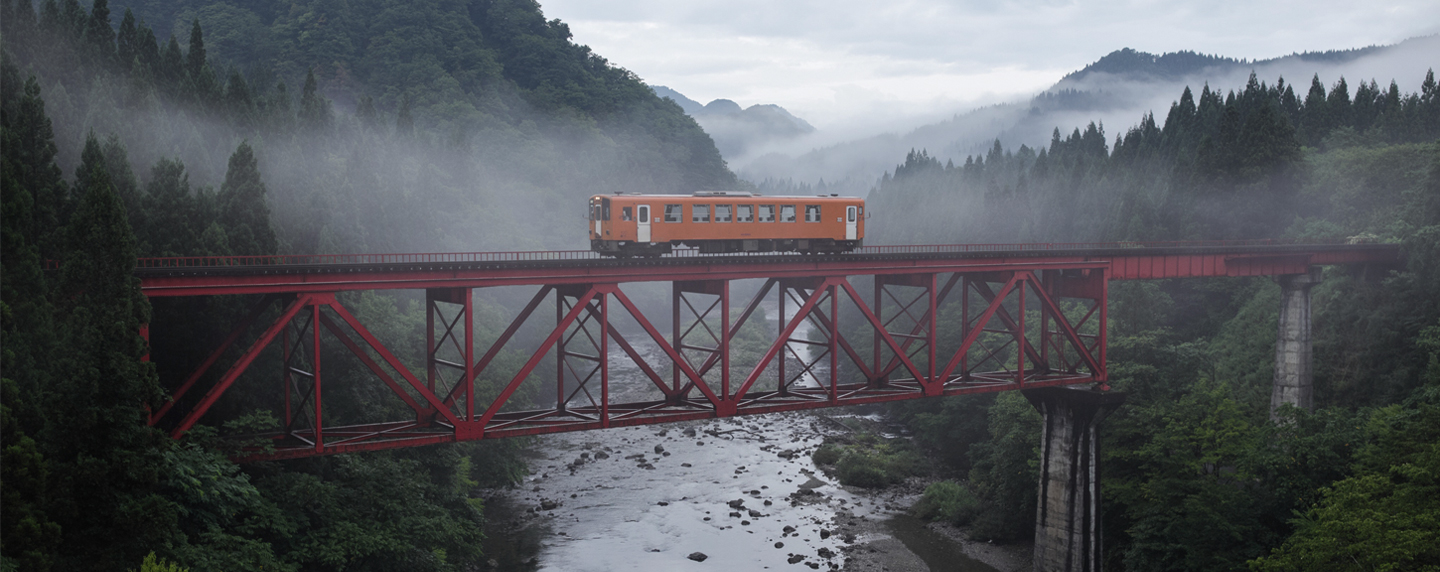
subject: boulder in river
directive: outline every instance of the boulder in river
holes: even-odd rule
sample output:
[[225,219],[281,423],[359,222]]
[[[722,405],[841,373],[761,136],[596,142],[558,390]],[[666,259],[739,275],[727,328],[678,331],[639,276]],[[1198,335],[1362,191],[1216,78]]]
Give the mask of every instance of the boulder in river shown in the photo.
[[709,557],[705,554],[697,551],[690,554],[687,558],[693,561],[700,562],[704,561]]
[[664,453],[665,449],[662,445],[657,444],[654,448],[655,455],[656,454],[660,454]]

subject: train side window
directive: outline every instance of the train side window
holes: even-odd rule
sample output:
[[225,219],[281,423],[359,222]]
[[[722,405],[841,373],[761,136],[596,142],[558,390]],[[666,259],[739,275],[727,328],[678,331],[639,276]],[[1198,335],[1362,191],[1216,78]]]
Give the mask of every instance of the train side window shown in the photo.
[[627,207],[622,207],[621,220],[624,221],[633,221],[632,211],[632,207],[626,206]]
[[719,223],[726,222],[731,222],[732,218],[731,216],[733,207],[732,205],[715,205],[715,222]]
[[736,222],[745,223],[753,222],[753,205],[736,205]]
[[805,222],[820,222],[821,218],[820,217],[821,205],[805,205]]
[[775,222],[775,205],[759,205],[758,214],[758,220],[762,223],[768,223]]
[[847,222],[856,222],[856,209],[847,209]]
[[664,207],[664,222],[669,223],[677,223],[681,222],[682,213],[681,215],[682,204],[666,204]]
[[796,221],[796,212],[795,205],[781,205],[780,210],[780,222],[785,223],[792,223]]
[[611,203],[609,198],[601,198],[601,220],[607,221],[611,220]]
[[694,204],[692,207],[692,222],[699,223],[705,223],[710,221],[710,206],[707,204]]

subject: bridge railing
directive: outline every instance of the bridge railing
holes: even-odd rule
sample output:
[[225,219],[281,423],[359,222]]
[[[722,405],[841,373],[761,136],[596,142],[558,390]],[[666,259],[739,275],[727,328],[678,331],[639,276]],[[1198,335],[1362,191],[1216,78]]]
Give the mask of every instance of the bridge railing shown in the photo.
[[[607,258],[587,249],[565,251],[455,252],[429,253],[345,254],[180,257],[142,258],[137,260],[137,268],[192,268],[324,265],[418,264],[594,260]],[[1167,242],[1073,242],[866,246],[855,250],[856,254],[931,254],[997,252],[1093,250],[1098,249],[1274,246],[1309,244],[1342,244],[1344,240],[1324,241],[1288,239],[1259,239],[1252,240],[1173,241]],[[694,257],[703,256],[698,249],[688,248],[674,250],[670,257]],[[58,267],[58,261],[47,261],[48,267]],[[776,253],[749,253],[769,257]]]

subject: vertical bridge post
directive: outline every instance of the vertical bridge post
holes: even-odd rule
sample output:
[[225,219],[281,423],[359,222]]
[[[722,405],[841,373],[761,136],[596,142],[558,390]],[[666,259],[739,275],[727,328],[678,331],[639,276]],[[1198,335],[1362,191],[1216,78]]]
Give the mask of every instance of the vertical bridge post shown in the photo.
[[1041,470],[1037,503],[1034,566],[1035,572],[1069,571],[1074,572],[1098,572],[1102,566],[1098,427],[1101,420],[1125,400],[1123,394],[1055,387],[1046,387],[1021,391],[1043,417],[1041,452]]
[[1307,273],[1282,275],[1276,279],[1281,288],[1281,306],[1279,314],[1275,365],[1271,403],[1271,419],[1275,418],[1275,410],[1285,403],[1308,410],[1313,407],[1313,372],[1312,363],[1313,353],[1311,307],[1311,289],[1322,280],[1321,268],[1313,265]]

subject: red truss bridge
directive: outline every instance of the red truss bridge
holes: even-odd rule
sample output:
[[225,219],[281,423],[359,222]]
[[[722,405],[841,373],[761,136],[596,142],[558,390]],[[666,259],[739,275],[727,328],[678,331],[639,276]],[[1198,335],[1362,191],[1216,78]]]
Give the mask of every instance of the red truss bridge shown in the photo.
[[[852,254],[711,256],[684,251],[662,258],[616,261],[585,251],[181,258],[140,259],[136,273],[150,298],[237,295],[257,297],[249,313],[187,378],[163,381],[174,393],[148,420],[179,439],[239,382],[278,389],[269,403],[283,426],[244,454],[245,459],[282,459],[470,440],[882,402],[914,398],[1106,382],[1107,291],[1110,280],[1306,274],[1313,265],[1395,265],[1401,257],[1397,245],[1254,242],[959,245],[867,247]],[[398,289],[424,290],[427,321],[424,361],[407,364],[336,297],[343,292]],[[331,361],[337,355],[363,364],[403,416],[338,425],[348,414],[328,410],[320,355]],[[535,288],[534,294],[494,341],[478,345],[472,290],[502,286]],[[751,321],[774,337],[740,352],[734,343]],[[645,391],[612,392],[618,367],[648,381]],[[280,368],[241,376],[278,340]],[[496,358],[508,347],[529,357],[497,379]],[[538,345],[514,342],[527,322],[545,334]],[[517,402],[516,394],[527,386],[554,395]],[[654,301],[657,286],[640,283],[670,283],[669,304]],[[947,322],[961,335],[942,337],[938,324]],[[542,307],[554,310],[554,322],[535,316]],[[756,316],[762,306],[777,318],[773,324]],[[663,322],[645,313],[667,305]]]

